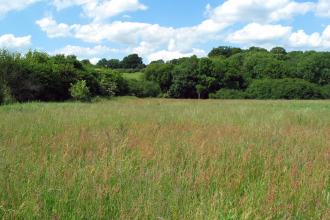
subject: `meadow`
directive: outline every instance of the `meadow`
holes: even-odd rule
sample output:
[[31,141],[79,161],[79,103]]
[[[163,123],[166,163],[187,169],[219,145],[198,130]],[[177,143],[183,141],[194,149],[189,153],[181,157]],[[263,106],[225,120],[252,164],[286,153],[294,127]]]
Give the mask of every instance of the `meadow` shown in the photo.
[[259,101],[243,100],[229,101],[209,100],[188,100],[116,98],[112,100],[93,103],[37,103],[15,104],[0,107],[0,219],[329,219],[330,213],[330,101]]

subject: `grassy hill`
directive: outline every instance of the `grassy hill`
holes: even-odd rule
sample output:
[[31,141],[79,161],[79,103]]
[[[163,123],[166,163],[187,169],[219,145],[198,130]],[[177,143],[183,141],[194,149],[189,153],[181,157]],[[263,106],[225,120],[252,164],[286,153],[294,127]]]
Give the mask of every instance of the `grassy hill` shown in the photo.
[[330,101],[209,101],[121,98],[92,104],[74,103],[41,103],[17,104],[0,107],[0,219],[225,219],[327,219],[329,215],[330,181]]

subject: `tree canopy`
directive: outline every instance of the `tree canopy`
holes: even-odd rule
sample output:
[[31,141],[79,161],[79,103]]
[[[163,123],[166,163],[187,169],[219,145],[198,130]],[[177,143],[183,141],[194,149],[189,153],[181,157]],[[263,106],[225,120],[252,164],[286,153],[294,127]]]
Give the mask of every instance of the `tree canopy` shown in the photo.
[[[252,47],[246,50],[230,47],[221,46],[213,49],[208,57],[200,58],[194,56],[171,60],[167,62],[160,60],[145,65],[141,57],[136,54],[129,55],[122,60],[102,58],[95,66],[87,60],[80,61],[74,56],[57,55],[53,56],[37,51],[30,51],[24,55],[10,52],[6,50],[0,50],[0,104],[8,100],[15,100],[21,102],[38,100],[43,101],[61,101],[73,98],[72,85],[76,85],[76,88],[83,88],[91,97],[100,96],[106,96],[135,95],[141,97],[154,96],[176,98],[245,98],[268,99],[315,99],[330,98],[330,52],[302,51],[287,51],[281,47],[276,47],[268,51],[262,48]],[[123,71],[127,73],[140,71],[144,78],[138,79],[124,78]]]

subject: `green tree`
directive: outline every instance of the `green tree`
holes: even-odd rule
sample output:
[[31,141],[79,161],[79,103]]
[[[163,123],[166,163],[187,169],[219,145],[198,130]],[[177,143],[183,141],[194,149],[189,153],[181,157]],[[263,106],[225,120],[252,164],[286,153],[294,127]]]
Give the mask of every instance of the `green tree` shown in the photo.
[[207,90],[207,87],[203,85],[199,84],[196,85],[196,90],[198,95],[198,99],[201,99],[201,95]]
[[321,89],[318,85],[311,83],[301,79],[293,79],[288,78],[284,79],[268,79],[256,80],[252,82],[252,83],[246,91],[250,98],[259,99],[319,99],[323,98],[323,95]]
[[173,68],[173,82],[169,90],[169,96],[175,98],[197,98],[198,96],[195,86],[197,85],[198,81],[199,73],[198,75],[199,59],[195,56],[193,56],[189,58],[182,58],[177,61],[178,64]]
[[125,68],[130,69],[134,69],[141,68],[143,65],[143,60],[142,58],[137,55],[139,54],[132,54],[130,55],[129,55],[125,57],[124,58],[121,63],[122,67]]
[[215,99],[243,99],[247,98],[247,96],[245,92],[240,90],[222,89],[214,93],[210,94],[210,98]]
[[107,67],[113,69],[117,69],[121,68],[121,65],[120,60],[116,59],[110,59],[109,61],[108,59],[107,66]]
[[210,58],[214,57],[223,56],[227,58],[231,56],[242,52],[243,51],[239,48],[224,46],[219,46],[221,47],[213,48],[211,51],[208,55]]
[[101,77],[100,83],[101,89],[101,94],[104,96],[110,97],[114,96],[118,93],[118,89],[117,84],[114,78],[113,74],[109,73],[103,73]]
[[173,77],[173,71],[174,65],[170,64],[160,63],[153,63],[149,65],[148,65],[144,71],[145,75],[145,78],[150,81],[153,81],[158,83],[163,93],[167,93],[168,89],[169,90],[172,83]]
[[274,54],[277,59],[281,60],[285,60],[286,58],[287,53],[285,49],[282,47],[273,47],[275,48],[271,49],[270,53]]
[[133,80],[129,80],[129,94],[135,96],[143,98],[148,97],[156,97],[160,95],[161,94],[161,90],[158,84],[154,82],[145,80],[139,80],[131,79]]
[[107,68],[108,66],[108,62],[106,58],[102,58],[102,59],[98,61],[96,65],[100,67]]
[[87,85],[86,81],[82,80],[81,80],[79,81],[78,81],[74,84],[71,85],[70,92],[71,95],[75,100],[87,102],[91,100],[91,97],[89,89],[87,86]]

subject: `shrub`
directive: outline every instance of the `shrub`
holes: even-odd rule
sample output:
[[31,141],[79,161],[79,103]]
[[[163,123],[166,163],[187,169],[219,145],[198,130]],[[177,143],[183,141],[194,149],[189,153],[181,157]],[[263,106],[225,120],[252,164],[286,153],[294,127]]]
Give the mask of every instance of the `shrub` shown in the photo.
[[330,83],[329,85],[323,86],[322,89],[322,94],[325,99],[330,99]]
[[[3,104],[10,104],[16,102],[15,98],[12,96],[11,89],[5,84],[3,84],[2,93],[2,98]],[[1,100],[0,102],[1,104]]]
[[150,81],[142,80],[144,81],[133,80],[129,80],[129,94],[134,96],[141,97],[157,97],[161,94],[161,90],[159,85],[157,83]]
[[208,96],[212,99],[245,99],[246,97],[246,96],[245,92],[238,90],[226,89],[222,89],[214,93],[213,93]]
[[71,84],[70,93],[72,97],[76,100],[83,101],[89,101],[91,100],[91,96],[90,93],[89,88],[88,88],[85,80],[79,80],[81,81],[77,81],[75,84]]
[[4,87],[3,83],[0,82],[0,106],[4,101]]
[[301,79],[292,79],[286,78],[288,79],[270,79],[254,80],[249,87],[246,92],[250,98],[261,99],[319,99],[323,98],[321,90],[319,86]]
[[108,73],[104,74],[103,74],[100,81],[101,92],[102,96],[112,97],[116,95],[117,87],[117,85],[113,78],[112,74]]

